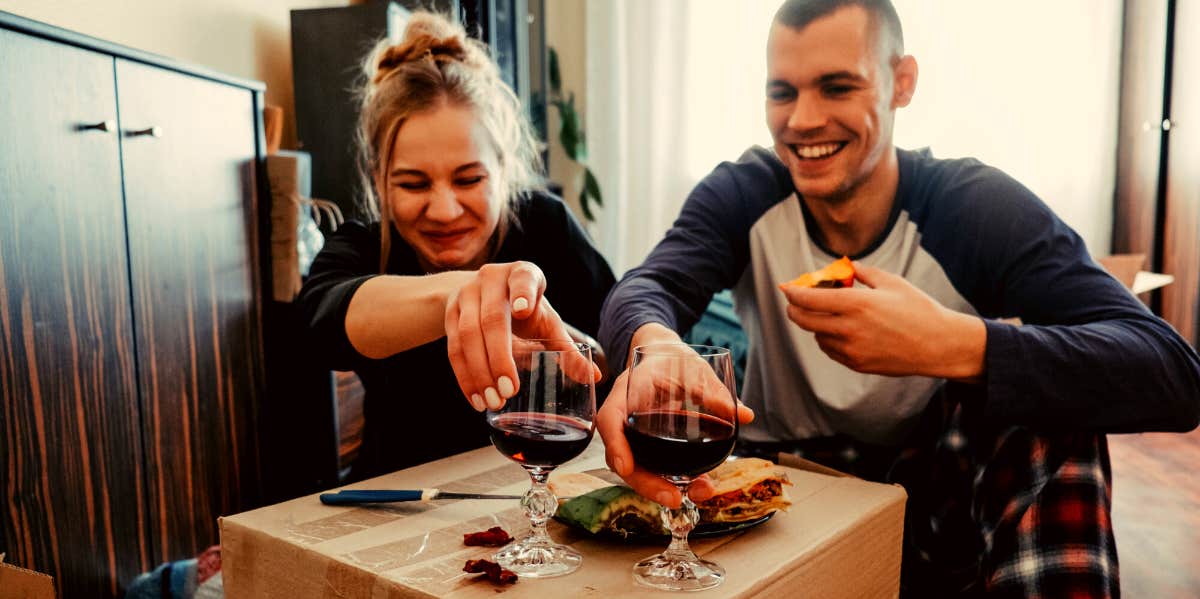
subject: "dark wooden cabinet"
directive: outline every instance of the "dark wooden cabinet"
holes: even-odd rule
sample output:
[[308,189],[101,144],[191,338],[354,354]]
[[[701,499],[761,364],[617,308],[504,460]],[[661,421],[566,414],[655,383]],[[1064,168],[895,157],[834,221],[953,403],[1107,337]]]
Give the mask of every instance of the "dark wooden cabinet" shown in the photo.
[[[132,323],[112,57],[0,29],[0,256],[0,426],[3,430],[3,514],[0,518],[7,561],[54,574],[68,596],[114,596],[118,579],[127,580],[150,564],[152,551],[138,531],[146,507]],[[110,131],[79,128],[111,120]]]
[[1200,168],[1200,38],[1193,34],[1200,28],[1200,5],[1174,0],[1125,0],[1120,123],[1113,236],[1114,252],[1147,254],[1150,269],[1174,275],[1176,281],[1152,294],[1150,306],[1195,346],[1200,340]]
[[261,495],[257,405],[262,392],[261,218],[257,211],[261,166],[261,87],[0,13],[0,332],[0,426],[3,430],[0,477],[5,507],[0,518],[0,549],[11,563],[54,575],[62,597],[118,597],[135,575],[165,560],[189,557],[218,540],[216,518],[254,505]]
[[1162,269],[1175,276],[1175,283],[1162,289],[1162,316],[1170,322],[1195,346],[1200,342],[1200,36],[1200,4],[1192,0],[1177,1],[1173,3],[1173,38],[1171,48],[1172,73],[1169,101],[1166,162],[1163,168],[1166,180],[1163,200]]

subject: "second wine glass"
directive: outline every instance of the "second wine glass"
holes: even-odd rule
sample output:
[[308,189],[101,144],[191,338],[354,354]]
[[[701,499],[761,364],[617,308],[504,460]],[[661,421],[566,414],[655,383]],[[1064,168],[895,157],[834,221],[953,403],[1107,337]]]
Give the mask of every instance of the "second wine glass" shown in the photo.
[[530,532],[494,555],[495,562],[523,577],[548,577],[564,575],[577,569],[582,561],[581,555],[572,548],[555,543],[548,535],[545,525],[557,510],[557,499],[545,484],[550,473],[556,467],[580,455],[593,437],[595,408],[593,364],[589,345],[552,340],[513,338],[513,354],[518,370],[517,393],[500,409],[486,412],[492,441],[501,453],[524,467],[531,477],[532,486],[520,501],[531,524]]
[[642,584],[665,590],[701,590],[715,587],[723,582],[725,573],[721,566],[698,557],[688,546],[687,536],[699,521],[698,511],[688,496],[688,489],[695,478],[721,464],[731,453],[736,442],[738,426],[736,389],[730,352],[725,348],[679,344],[658,344],[635,347],[627,381],[625,434],[635,460],[642,468],[659,475],[676,485],[683,496],[681,507],[662,511],[663,526],[673,535],[669,547],[663,552],[643,560],[634,566],[635,579]]

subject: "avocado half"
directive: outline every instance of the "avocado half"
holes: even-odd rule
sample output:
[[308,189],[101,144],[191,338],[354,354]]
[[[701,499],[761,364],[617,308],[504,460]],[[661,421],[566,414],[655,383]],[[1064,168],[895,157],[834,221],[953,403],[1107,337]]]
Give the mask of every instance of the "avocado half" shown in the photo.
[[561,503],[555,517],[562,522],[584,529],[594,534],[624,539],[662,536],[668,533],[662,525],[660,505],[642,497],[629,487],[617,485],[594,490]]

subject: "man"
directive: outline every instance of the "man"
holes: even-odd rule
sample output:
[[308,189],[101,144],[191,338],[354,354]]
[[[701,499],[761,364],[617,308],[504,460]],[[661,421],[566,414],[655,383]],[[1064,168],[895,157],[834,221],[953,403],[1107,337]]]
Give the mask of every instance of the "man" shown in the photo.
[[[1109,467],[1104,433],[1191,430],[1200,422],[1200,360],[1193,349],[1091,260],[1081,239],[1027,189],[1003,173],[971,159],[943,160],[892,146],[893,118],[913,97],[918,71],[914,58],[904,55],[900,22],[889,0],[788,0],[776,14],[768,39],[767,118],[775,148],[750,150],[736,163],[723,163],[692,192],[674,226],[642,265],[628,273],[605,301],[600,336],[613,364],[624,364],[633,346],[675,340],[695,323],[716,290],[732,288],[749,346],[742,397],[757,417],[744,419],[740,444],[833,459],[862,477],[903,484],[908,493],[902,586],[905,596],[927,597],[986,592],[993,596],[1114,596],[1119,594],[1116,552],[1110,525]],[[673,486],[637,467],[624,438],[624,379],[618,379],[598,418],[610,466],[641,493],[670,506],[681,501]],[[855,259],[857,285],[842,289],[778,288],[778,284],[844,255]],[[692,495],[699,500],[712,489],[697,483]]]

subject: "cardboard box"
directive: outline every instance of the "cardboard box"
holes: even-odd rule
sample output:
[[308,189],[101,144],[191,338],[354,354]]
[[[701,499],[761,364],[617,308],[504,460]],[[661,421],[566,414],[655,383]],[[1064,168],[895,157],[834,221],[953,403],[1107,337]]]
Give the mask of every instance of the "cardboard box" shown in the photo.
[[[664,597],[677,595],[636,585],[631,572],[633,563],[663,549],[666,545],[624,544],[595,538],[552,521],[549,533],[558,541],[572,545],[584,555],[583,567],[568,576],[546,579],[522,579],[513,586],[499,587],[461,571],[466,560],[489,557],[495,549],[463,546],[462,534],[500,525],[515,536],[527,530],[523,514],[516,501],[498,500],[441,501],[372,507],[324,507],[314,495],[220,519],[224,586],[228,598],[439,597],[537,597]],[[898,596],[905,492],[899,487],[787,468],[793,507],[760,525],[735,534],[692,541],[695,552],[726,567],[727,578],[722,586],[688,596],[715,597],[819,597],[855,599]],[[530,485],[526,473],[489,446],[469,453],[355,484],[351,488],[436,488],[468,492],[521,493]],[[585,471],[603,468],[603,448],[597,440],[584,455],[560,469],[566,471]]]
[[1138,295],[1167,285],[1175,281],[1172,275],[1151,272],[1142,270],[1145,263],[1145,254],[1118,254],[1100,258],[1096,261],[1135,294]]
[[2,554],[0,554],[0,599],[56,599],[56,593],[52,577],[45,574],[11,565],[2,562]]

